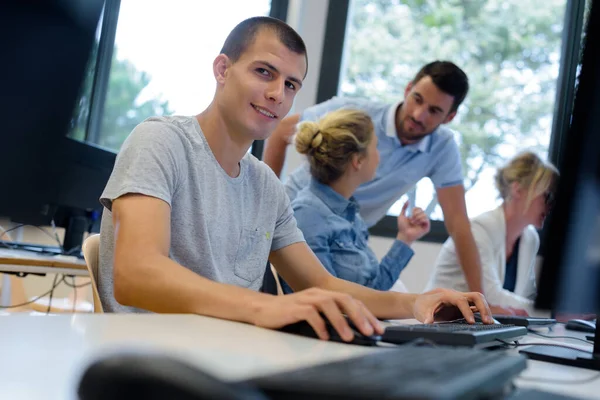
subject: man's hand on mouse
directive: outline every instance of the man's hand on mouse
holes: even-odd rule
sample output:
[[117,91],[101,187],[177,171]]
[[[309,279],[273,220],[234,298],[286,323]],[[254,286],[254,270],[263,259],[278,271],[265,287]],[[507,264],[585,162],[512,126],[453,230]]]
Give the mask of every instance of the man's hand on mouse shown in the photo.
[[415,318],[424,323],[432,323],[436,321],[448,321],[460,318],[464,318],[470,323],[475,323],[474,312],[479,312],[484,323],[492,324],[493,322],[491,311],[483,295],[477,292],[460,292],[448,289],[436,289],[422,294],[416,297],[413,308]]
[[343,314],[347,315],[361,333],[367,336],[375,334],[381,335],[385,330],[377,319],[366,307],[362,302],[346,294],[316,288],[312,288],[283,296],[267,296],[264,301],[257,305],[253,321],[254,325],[275,329],[297,322],[305,320],[309,323],[320,339],[327,340],[329,339],[325,321],[320,313],[326,316],[330,323],[335,329],[343,340],[348,341],[352,340],[354,335]]

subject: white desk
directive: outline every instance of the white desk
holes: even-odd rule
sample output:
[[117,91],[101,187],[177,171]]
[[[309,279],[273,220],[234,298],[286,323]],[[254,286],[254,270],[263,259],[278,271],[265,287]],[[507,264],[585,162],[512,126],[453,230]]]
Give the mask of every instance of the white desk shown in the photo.
[[[0,318],[0,399],[74,399],[77,382],[85,366],[93,359],[111,352],[145,350],[173,355],[201,368],[224,380],[233,381],[285,370],[356,356],[374,351],[385,351],[385,348],[370,348],[315,340],[277,332],[248,325],[204,317],[187,315],[126,315],[104,314],[77,314],[46,317],[15,315]],[[597,399],[600,392],[600,378],[584,384],[553,384],[536,382],[528,379],[538,378],[569,381],[580,380],[600,374],[593,371],[529,361],[529,367],[517,381],[517,385]],[[538,342],[545,339],[533,337],[526,340]]]

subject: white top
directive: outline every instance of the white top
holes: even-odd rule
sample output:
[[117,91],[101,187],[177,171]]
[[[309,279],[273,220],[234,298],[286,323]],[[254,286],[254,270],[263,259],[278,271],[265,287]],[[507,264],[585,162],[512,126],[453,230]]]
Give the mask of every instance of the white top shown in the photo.
[[[483,289],[487,300],[490,304],[525,309],[530,314],[535,313],[533,300],[536,294],[536,284],[535,265],[537,252],[539,248],[539,236],[533,226],[526,227],[520,238],[517,268],[516,286],[514,292],[503,289],[506,267],[506,227],[503,207],[501,206],[493,210],[482,214],[471,220],[471,228],[481,259],[483,282]],[[425,291],[438,287],[454,289],[460,291],[469,291],[463,272],[458,260],[454,243],[451,237],[447,239],[440,252],[433,273]]]
[[[150,351],[170,355],[196,366],[221,379],[228,381],[240,380],[276,372],[348,358],[385,349],[322,341],[274,331],[240,323],[193,315],[121,314],[83,314],[36,317],[16,314],[0,318],[0,399],[28,400],[32,399],[63,400],[75,399],[77,384],[86,366],[95,359],[116,352]],[[598,372],[529,360],[527,368],[516,381],[518,386],[531,387],[593,399],[600,393],[600,379],[578,384],[565,384],[560,381],[580,381],[598,374]],[[590,350],[591,346],[572,341],[554,339],[563,343]],[[521,340],[539,342],[548,340],[530,335]],[[557,327],[551,335],[566,335],[563,327]],[[584,335],[568,331],[569,336]]]

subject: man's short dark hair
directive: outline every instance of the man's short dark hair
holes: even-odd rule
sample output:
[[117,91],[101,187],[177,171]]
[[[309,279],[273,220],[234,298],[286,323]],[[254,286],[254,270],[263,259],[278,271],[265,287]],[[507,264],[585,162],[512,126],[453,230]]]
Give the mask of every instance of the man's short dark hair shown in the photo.
[[307,63],[308,63],[306,47],[303,40],[295,30],[283,21],[274,18],[263,16],[259,16],[246,19],[237,25],[229,34],[225,41],[220,53],[228,56],[233,62],[237,61],[253,42],[258,32],[263,29],[270,29],[275,33],[282,44],[289,50],[301,55],[305,55]]
[[435,85],[442,91],[454,97],[454,101],[450,112],[456,111],[467,95],[469,88],[468,78],[464,71],[453,63],[448,61],[434,61],[421,68],[412,81],[413,85],[426,76],[430,77]]

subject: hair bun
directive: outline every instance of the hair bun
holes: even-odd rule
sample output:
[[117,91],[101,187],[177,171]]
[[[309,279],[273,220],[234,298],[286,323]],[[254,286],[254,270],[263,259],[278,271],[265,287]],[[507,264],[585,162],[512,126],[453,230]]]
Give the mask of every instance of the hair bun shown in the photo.
[[311,121],[307,121],[301,123],[298,128],[298,132],[295,139],[296,143],[296,148],[299,153],[303,154],[307,154],[313,151],[319,147],[323,141],[323,136],[317,123]]

